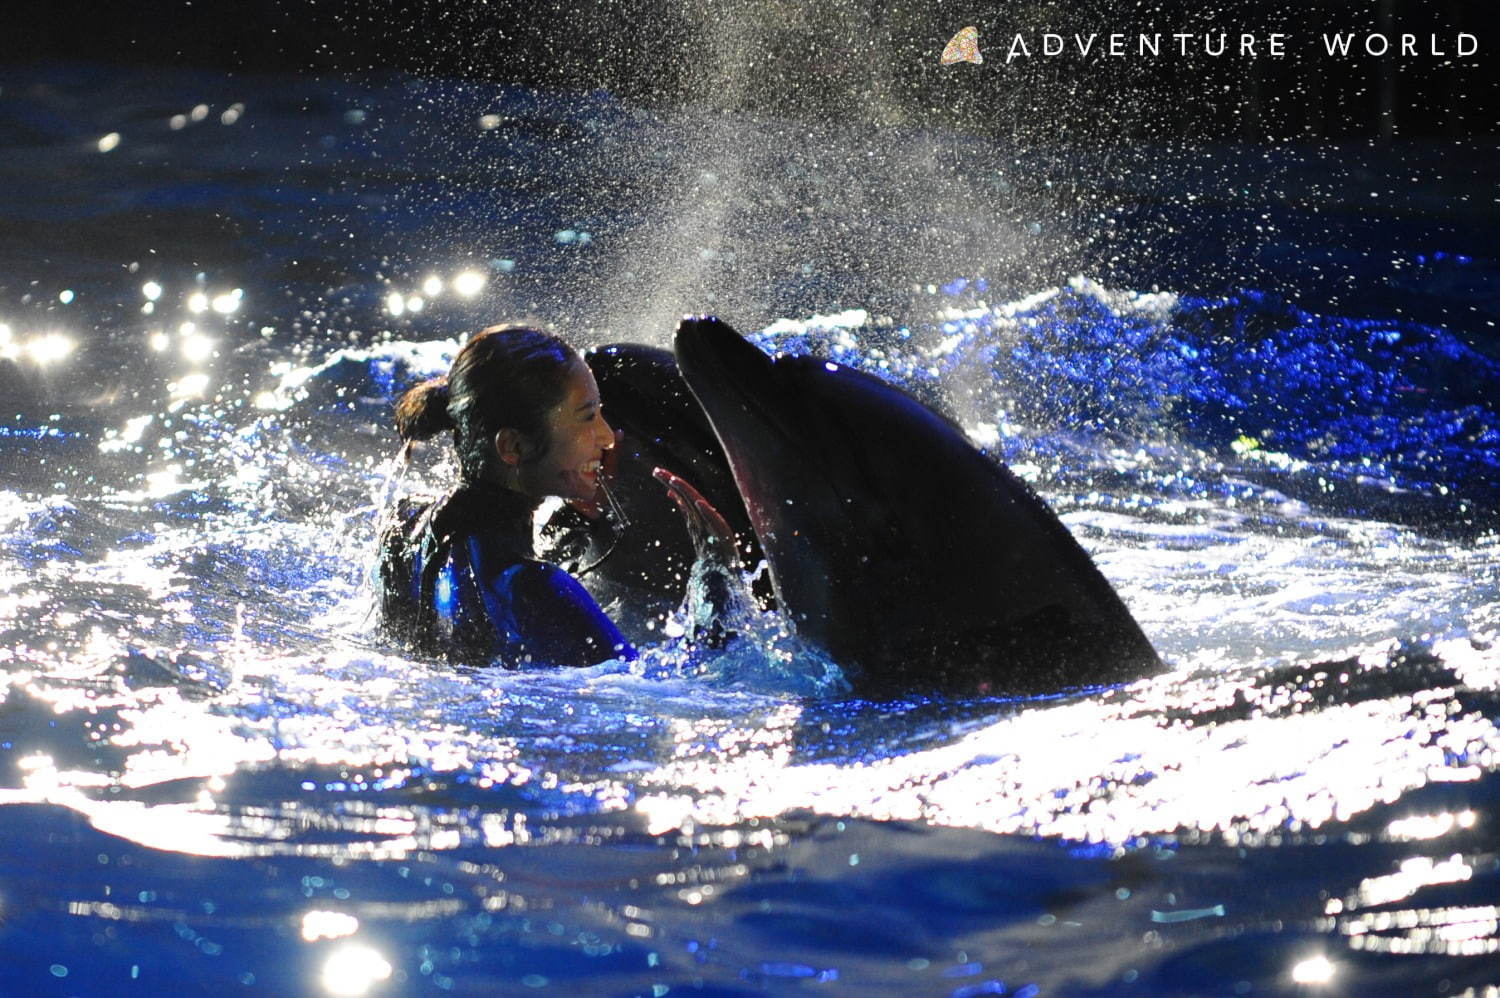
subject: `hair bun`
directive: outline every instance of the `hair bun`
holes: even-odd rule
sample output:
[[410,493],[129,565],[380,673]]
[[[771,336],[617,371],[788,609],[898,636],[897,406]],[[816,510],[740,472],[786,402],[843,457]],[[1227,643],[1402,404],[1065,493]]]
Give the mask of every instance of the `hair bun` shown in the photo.
[[447,376],[440,376],[418,384],[403,394],[396,404],[394,420],[396,428],[402,440],[426,440],[443,431],[455,429],[455,424],[448,411],[450,396]]

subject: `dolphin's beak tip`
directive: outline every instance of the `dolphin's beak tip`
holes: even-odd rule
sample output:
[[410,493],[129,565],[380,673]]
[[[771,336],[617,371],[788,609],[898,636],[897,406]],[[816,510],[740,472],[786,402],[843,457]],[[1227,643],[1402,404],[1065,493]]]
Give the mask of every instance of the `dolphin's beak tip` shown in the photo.
[[703,334],[713,330],[720,333],[725,332],[737,335],[730,325],[714,315],[706,313],[685,315],[679,322],[677,328],[677,335],[690,334]]
[[679,322],[676,330],[675,339],[679,345],[685,340],[701,339],[715,326],[722,324],[714,317],[703,314],[690,314],[683,317]]
[[720,366],[750,363],[746,351],[765,356],[752,346],[730,325],[711,315],[685,317],[678,327],[673,343],[679,365],[691,386],[696,372],[705,364]]

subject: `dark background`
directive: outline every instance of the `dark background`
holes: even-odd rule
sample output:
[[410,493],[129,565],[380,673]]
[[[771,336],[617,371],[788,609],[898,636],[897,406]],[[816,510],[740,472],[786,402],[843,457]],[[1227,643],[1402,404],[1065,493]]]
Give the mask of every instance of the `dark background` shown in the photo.
[[[1176,0],[1130,6],[1097,2],[937,3],[868,0],[638,3],[362,0],[139,0],[128,2],[14,0],[8,5],[10,29],[0,60],[78,59],[143,64],[204,66],[243,72],[352,73],[391,71],[590,90],[603,87],[623,99],[652,106],[694,103],[735,107],[785,117],[846,118],[1028,137],[1284,140],[1369,137],[1378,141],[1496,134],[1500,129],[1500,92],[1486,0],[1317,0],[1292,4],[1250,3],[1215,9]],[[1288,32],[1287,55],[1280,60],[1168,55],[1169,37],[1159,58],[1040,57],[1004,62],[1011,36],[1024,31],[1029,41],[1044,32],[1215,31]],[[1422,54],[1413,58],[1327,57],[1317,37],[1322,31],[1416,33]],[[968,23],[978,26],[985,64],[941,67],[937,57],[949,36]],[[1468,59],[1452,59],[1458,30],[1479,36],[1479,52]],[[1449,59],[1425,54],[1433,32]]]

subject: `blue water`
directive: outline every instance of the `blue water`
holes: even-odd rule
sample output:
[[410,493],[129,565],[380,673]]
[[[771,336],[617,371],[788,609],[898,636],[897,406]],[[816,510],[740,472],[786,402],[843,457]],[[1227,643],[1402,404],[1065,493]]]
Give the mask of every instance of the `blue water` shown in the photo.
[[[626,108],[604,94],[545,94],[391,76],[342,81],[50,66],[0,74],[0,737],[0,994],[263,990],[275,993],[743,993],[811,989],[918,994],[1478,993],[1496,981],[1500,498],[1500,264],[1485,249],[1494,189],[1474,149],[1135,150],[1104,172],[1087,151],[1029,149],[916,130],[883,131]],[[1117,588],[1173,670],[1157,680],[1033,698],[847,700],[836,668],[771,617],[725,656],[688,656],[669,634],[635,665],[499,674],[410,659],[370,638],[363,580],[394,447],[387,410],[402,385],[443,366],[464,331],[517,315],[554,322],[579,342],[664,341],[676,314],[716,309],[770,349],[826,355],[884,376],[941,409],[1042,493]],[[449,472],[432,449],[401,487],[439,484]]]

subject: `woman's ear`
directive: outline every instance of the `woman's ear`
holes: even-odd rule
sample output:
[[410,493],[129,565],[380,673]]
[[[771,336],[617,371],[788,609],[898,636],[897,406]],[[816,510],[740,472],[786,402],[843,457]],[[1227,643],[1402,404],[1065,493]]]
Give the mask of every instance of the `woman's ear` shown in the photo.
[[509,467],[516,467],[523,459],[523,438],[519,431],[512,428],[503,428],[497,432],[494,441],[495,449],[501,461]]

